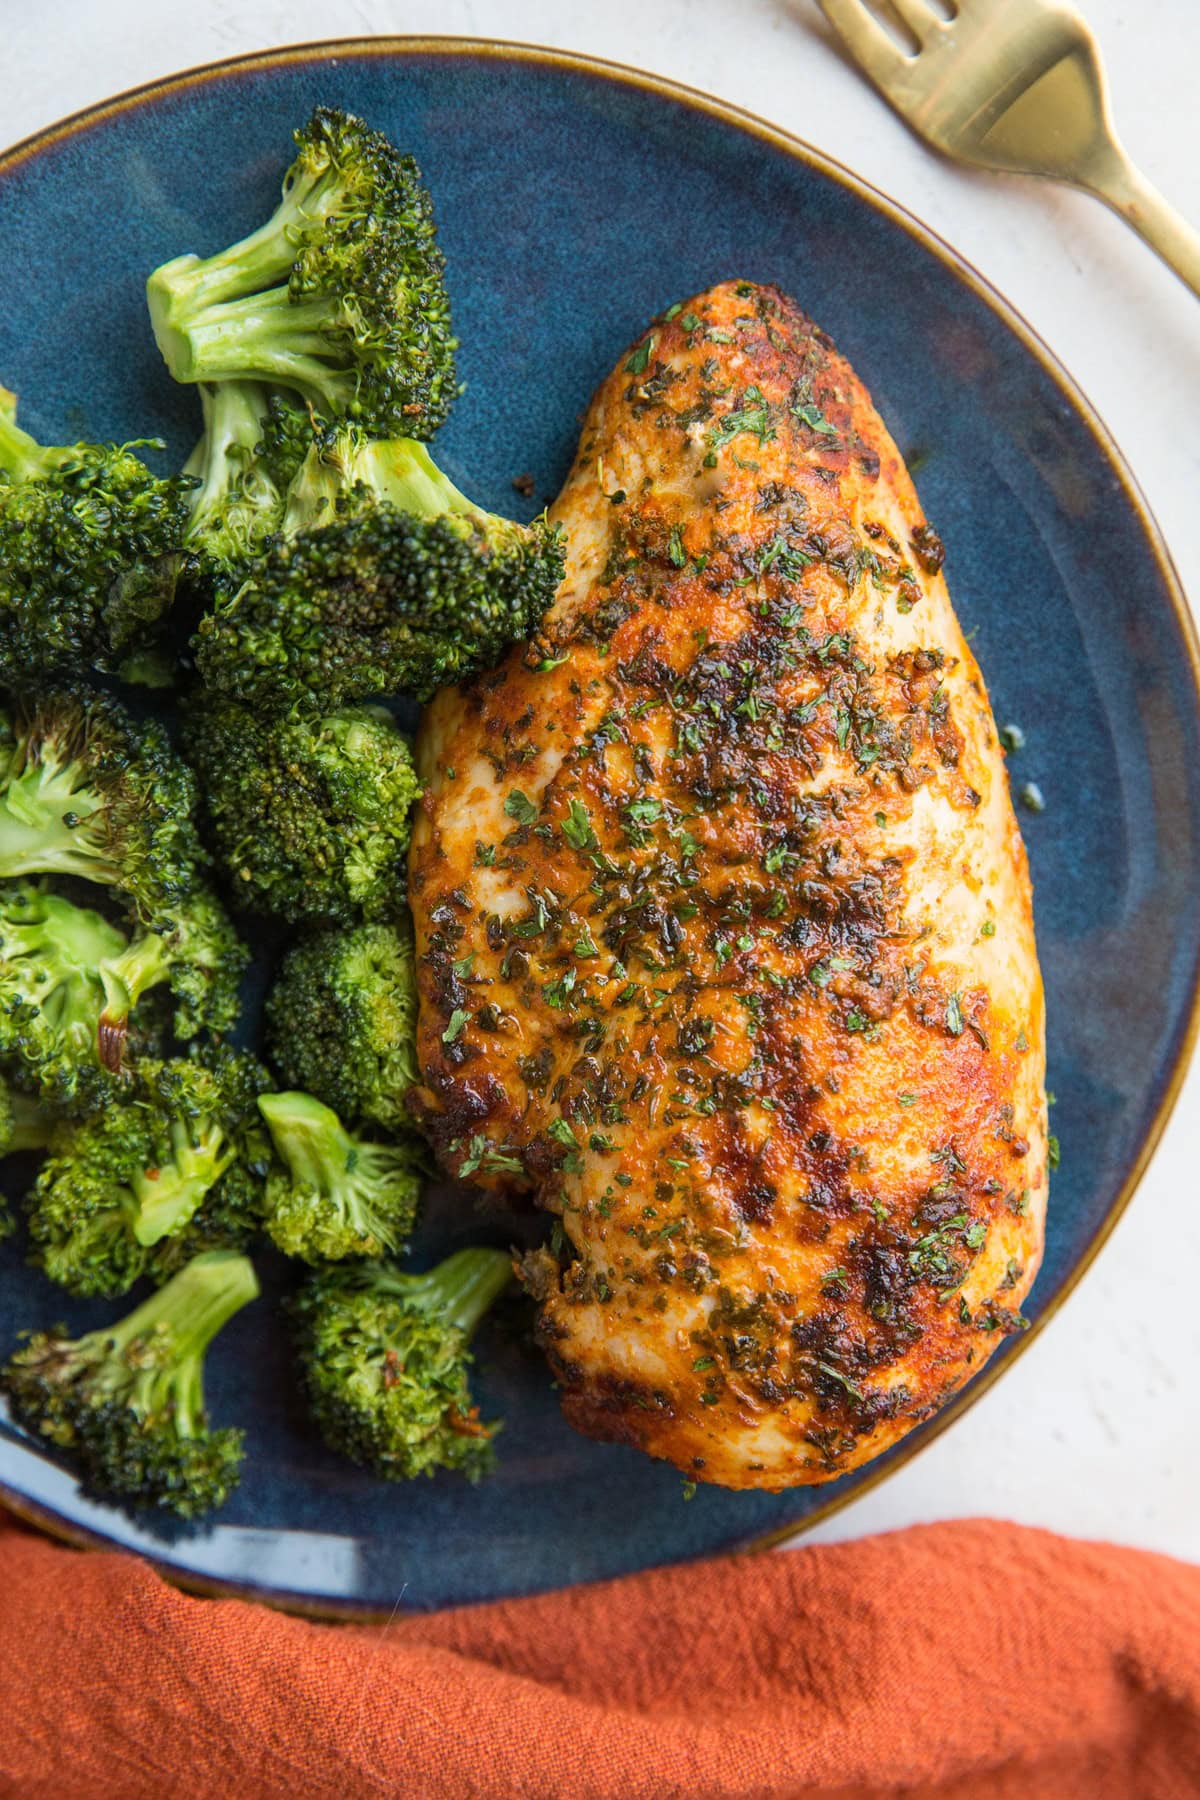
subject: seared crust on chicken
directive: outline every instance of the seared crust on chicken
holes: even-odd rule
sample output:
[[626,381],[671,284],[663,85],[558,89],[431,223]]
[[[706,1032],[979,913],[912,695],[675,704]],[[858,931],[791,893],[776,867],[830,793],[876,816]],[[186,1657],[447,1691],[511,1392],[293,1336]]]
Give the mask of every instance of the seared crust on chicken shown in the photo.
[[701,1481],[767,1490],[826,1480],[872,1459],[941,1406],[1015,1329],[1041,1253],[1047,1182],[1043,1010],[1027,868],[987,694],[941,578],[942,551],[895,446],[851,367],[795,304],[774,289],[729,282],[669,310],[622,359],[593,400],[574,467],[553,512],[569,536],[568,574],[540,639],[428,709],[418,750],[426,793],[410,855],[420,974],[419,1109],[445,1169],[485,1185],[531,1189],[557,1225],[525,1267],[568,1420],[584,1432],[638,1446]]

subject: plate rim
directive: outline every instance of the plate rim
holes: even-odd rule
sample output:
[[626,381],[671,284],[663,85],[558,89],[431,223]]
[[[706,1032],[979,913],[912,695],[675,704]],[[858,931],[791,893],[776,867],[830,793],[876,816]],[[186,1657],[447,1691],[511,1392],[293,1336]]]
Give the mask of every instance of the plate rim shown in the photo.
[[[208,61],[132,86],[42,127],[0,152],[0,180],[55,146],[109,120],[209,81],[331,57],[358,60],[426,55],[467,56],[561,68],[637,89],[695,110],[752,136],[838,184],[918,242],[992,311],[1035,359],[1088,430],[1124,493],[1158,567],[1182,640],[1191,681],[1193,707],[1200,721],[1200,633],[1163,531],[1117,440],[1069,370],[1018,308],[974,265],[920,217],[828,153],[748,109],[673,78],[590,53],[494,37],[401,33],[310,40]],[[1187,1014],[1159,1099],[1133,1160],[1097,1231],[1054,1298],[1021,1337],[988,1364],[921,1429],[920,1437],[897,1464],[886,1458],[849,1491],[831,1496],[799,1521],[748,1537],[720,1554],[748,1555],[796,1540],[915,1460],[991,1388],[1056,1315],[1082,1282],[1127,1210],[1149,1167],[1179,1096],[1200,1036],[1200,943],[1196,944]],[[0,1504],[18,1519],[75,1548],[138,1555],[175,1588],[204,1597],[249,1599],[315,1620],[387,1624],[395,1610],[191,1572],[99,1533],[12,1489],[0,1478]],[[656,1568],[705,1559],[700,1557],[668,1558]]]

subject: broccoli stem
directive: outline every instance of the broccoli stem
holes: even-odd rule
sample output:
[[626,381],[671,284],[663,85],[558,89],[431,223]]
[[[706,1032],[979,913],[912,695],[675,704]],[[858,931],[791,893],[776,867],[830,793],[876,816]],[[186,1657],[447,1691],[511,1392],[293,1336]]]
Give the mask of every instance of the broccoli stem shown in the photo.
[[424,518],[434,518],[447,513],[474,516],[488,521],[492,516],[465,496],[436,465],[425,444],[411,439],[374,440],[366,445],[355,460],[354,476],[373,488],[398,509]]
[[187,323],[215,306],[282,285],[284,293],[296,255],[296,242],[286,237],[286,224],[280,229],[278,213],[251,234],[206,260],[187,253],[164,264],[151,275],[146,292],[157,337],[160,320],[172,327]]
[[24,923],[14,905],[6,914],[0,932],[9,955],[39,957],[47,966],[64,967],[91,975],[102,961],[120,955],[126,942],[119,930],[94,910],[73,903],[58,895],[34,891],[37,916]]
[[148,284],[149,307],[157,339],[161,319],[173,323],[188,323],[215,306],[246,296],[272,297],[261,292],[282,283],[283,300],[287,300],[287,284],[296,260],[299,237],[338,207],[343,189],[333,169],[326,169],[305,179],[293,165],[281,201],[270,219],[247,236],[210,257],[181,256],[157,268]]
[[147,932],[135,938],[121,954],[101,961],[98,970],[105,997],[105,1005],[99,1021],[99,1053],[103,1065],[114,1072],[120,1070],[130,1014],[140,998],[154,987],[170,980],[173,964],[163,938],[157,933]]
[[10,391],[0,386],[0,474],[6,475],[10,481],[18,484],[48,478],[57,470],[77,460],[76,454],[69,448],[42,445],[16,423],[17,397]]
[[184,473],[199,479],[200,485],[192,495],[189,535],[194,536],[226,503],[234,482],[245,474],[263,434],[263,421],[269,410],[268,390],[253,381],[228,381],[200,386],[204,433],[184,468]]
[[96,1001],[98,997],[90,983],[78,976],[72,979],[64,976],[54,987],[39,995],[39,1007],[71,1062],[92,1064],[98,1055]]
[[28,908],[32,916],[25,920],[16,899],[9,904],[0,923],[0,936],[12,981],[8,991],[35,1003],[43,1019],[72,1060],[94,1063],[96,1054],[97,1004],[100,999],[96,973],[106,959],[118,956],[126,947],[122,934],[99,914],[55,895],[35,892]]
[[323,410],[333,412],[352,390],[352,378],[329,365],[336,352],[327,331],[331,318],[329,303],[321,297],[292,302],[285,287],[210,307],[183,331],[169,321],[155,327],[161,349],[180,381],[219,383],[240,378],[267,377],[318,399]]
[[512,1258],[504,1251],[479,1247],[469,1247],[455,1252],[426,1274],[408,1275],[383,1264],[369,1270],[371,1287],[394,1294],[413,1306],[439,1315],[469,1338],[487,1311],[512,1280]]
[[286,1164],[294,1183],[334,1197],[343,1210],[370,1212],[369,1191],[378,1160],[391,1161],[393,1153],[386,1147],[356,1138],[343,1124],[337,1113],[306,1092],[292,1091],[260,1095],[257,1101],[279,1155]]
[[77,876],[103,884],[118,884],[122,874],[87,839],[80,829],[92,815],[103,810],[103,802],[82,785],[85,772],[80,764],[41,762],[28,766],[8,783],[0,805],[0,879],[39,873]]
[[[233,1315],[260,1294],[259,1285],[250,1259],[231,1250],[201,1253],[152,1296],[113,1327],[89,1334],[68,1347],[80,1364],[95,1364],[91,1386],[120,1399],[145,1419],[170,1411],[176,1434],[183,1439],[198,1436],[204,1425],[203,1358],[212,1340]],[[164,1362],[144,1353],[144,1346],[165,1338],[169,1341],[170,1357]]]
[[328,1192],[344,1186],[361,1147],[345,1128],[335,1112],[308,1094],[297,1092],[281,1092],[259,1096],[258,1104],[276,1147],[297,1184]]
[[234,1159],[234,1150],[227,1146],[222,1129],[210,1122],[201,1128],[198,1142],[193,1143],[187,1123],[176,1119],[170,1126],[171,1161],[164,1166],[137,1173],[129,1184],[138,1206],[133,1221],[133,1233],[139,1244],[150,1247],[168,1236],[176,1235],[192,1218],[211,1188]]
[[43,449],[34,438],[16,424],[16,400],[8,391],[0,390],[0,469],[12,482],[21,483],[36,479],[48,472]]
[[360,482],[399,511],[429,520],[449,515],[471,518],[485,527],[493,524],[511,529],[508,524],[470,501],[435,464],[425,444],[411,439],[371,440],[356,448],[343,465],[337,456],[325,458],[319,445],[311,449],[290,488],[283,529],[286,537],[325,522],[337,499]]
[[60,470],[79,464],[78,448],[59,446],[45,446],[16,423],[17,396],[0,385],[0,473],[16,484],[47,479]]
[[357,1137],[343,1125],[337,1113],[306,1093],[286,1092],[259,1096],[258,1104],[276,1149],[287,1169],[287,1177],[268,1180],[266,1204],[268,1232],[281,1249],[309,1260],[339,1260],[346,1255],[375,1255],[400,1248],[399,1237],[408,1235],[419,1191],[410,1148]]

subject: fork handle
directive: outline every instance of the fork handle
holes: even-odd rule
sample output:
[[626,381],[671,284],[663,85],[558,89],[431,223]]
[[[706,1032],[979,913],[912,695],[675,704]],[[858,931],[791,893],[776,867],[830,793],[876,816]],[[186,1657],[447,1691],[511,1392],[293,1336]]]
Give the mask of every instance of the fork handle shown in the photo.
[[1141,174],[1119,146],[1114,144],[1112,156],[1098,175],[1087,181],[1087,187],[1129,223],[1193,292],[1200,296],[1200,236]]

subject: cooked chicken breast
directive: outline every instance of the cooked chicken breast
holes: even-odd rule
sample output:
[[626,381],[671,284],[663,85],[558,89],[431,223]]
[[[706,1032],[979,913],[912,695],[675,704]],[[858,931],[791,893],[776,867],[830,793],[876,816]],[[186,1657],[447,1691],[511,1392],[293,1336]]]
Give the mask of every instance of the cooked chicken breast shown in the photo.
[[411,851],[411,894],[420,954],[419,1107],[445,1169],[484,1185],[530,1189],[556,1220],[549,1244],[524,1265],[567,1419],[585,1433],[638,1446],[701,1481],[771,1490],[830,1479],[876,1456],[937,1410],[1014,1330],[1040,1259],[1047,1185],[1043,1007],[1027,868],[984,681],[949,604],[940,543],[865,388],[826,336],[777,290],[730,282],[671,309],[641,337],[596,394],[556,516],[569,535],[568,573],[541,639],[428,709],[419,750],[427,793]]

